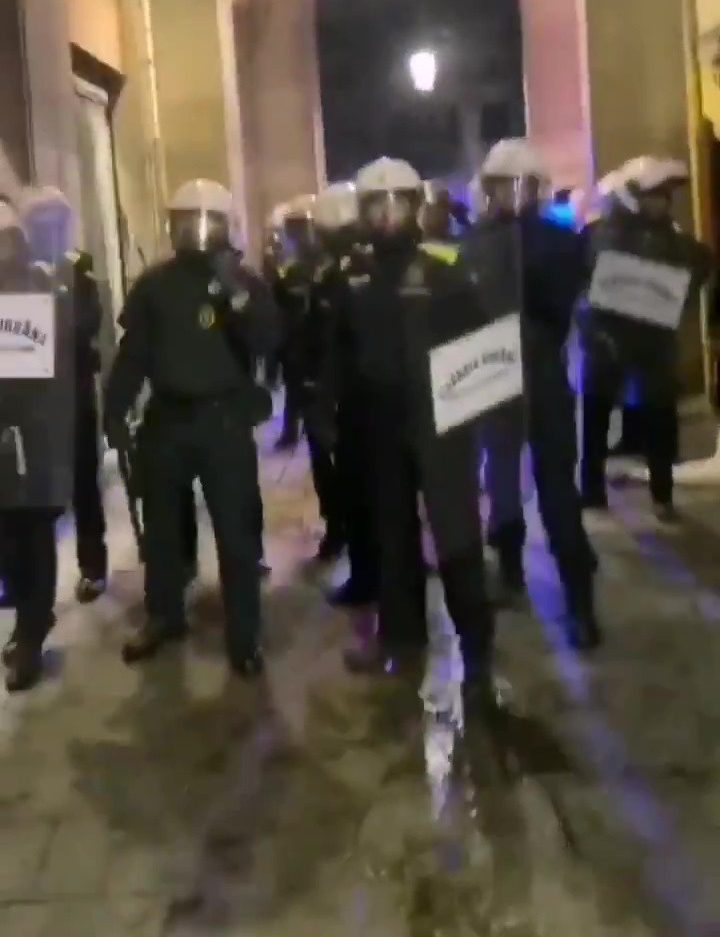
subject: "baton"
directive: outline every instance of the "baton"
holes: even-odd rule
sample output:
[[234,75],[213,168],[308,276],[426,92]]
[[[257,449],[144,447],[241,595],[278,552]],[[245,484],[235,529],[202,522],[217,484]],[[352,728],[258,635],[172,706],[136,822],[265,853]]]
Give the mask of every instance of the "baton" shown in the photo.
[[118,466],[126,496],[128,510],[140,561],[144,563],[144,536],[138,508],[138,498],[134,492],[135,487],[132,481],[131,457],[127,448],[118,448]]

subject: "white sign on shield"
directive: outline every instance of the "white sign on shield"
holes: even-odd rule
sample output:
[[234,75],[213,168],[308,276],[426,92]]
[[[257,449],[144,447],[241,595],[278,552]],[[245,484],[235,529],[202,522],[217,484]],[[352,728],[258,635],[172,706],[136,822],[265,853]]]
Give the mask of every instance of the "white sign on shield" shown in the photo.
[[496,406],[522,394],[523,386],[519,313],[513,313],[491,324],[434,349],[430,352],[430,368],[435,426],[439,436],[470,421]]
[[600,253],[595,266],[588,298],[591,306],[611,311],[664,328],[677,329],[687,300],[691,277],[691,271],[616,251],[608,250]]
[[52,379],[55,375],[55,298],[50,294],[33,293],[17,294],[0,294],[0,379]]

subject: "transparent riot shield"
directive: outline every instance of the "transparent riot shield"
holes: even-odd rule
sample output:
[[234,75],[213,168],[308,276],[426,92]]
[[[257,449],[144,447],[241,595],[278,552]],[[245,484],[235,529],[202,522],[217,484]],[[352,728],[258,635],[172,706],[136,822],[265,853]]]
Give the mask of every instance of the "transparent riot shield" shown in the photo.
[[4,277],[0,285],[0,510],[23,508],[65,508],[71,500],[73,490],[75,403],[75,337],[72,290],[68,283],[29,268]]

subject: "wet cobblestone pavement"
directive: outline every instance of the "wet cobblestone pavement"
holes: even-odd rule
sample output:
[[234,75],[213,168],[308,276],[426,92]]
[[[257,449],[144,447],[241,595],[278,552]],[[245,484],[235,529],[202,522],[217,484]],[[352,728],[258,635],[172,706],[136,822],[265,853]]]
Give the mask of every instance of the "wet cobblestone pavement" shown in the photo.
[[[214,558],[205,532],[201,584],[192,597],[193,636],[188,645],[133,671],[122,665],[119,651],[128,624],[140,617],[141,582],[120,491],[109,491],[114,574],[109,594],[88,610],[73,603],[72,534],[64,538],[60,622],[50,641],[46,683],[22,699],[0,697],[0,937],[443,937],[715,937],[720,934],[720,511],[717,488],[679,496],[685,522],[676,532],[662,532],[651,519],[644,491],[631,489],[615,492],[613,518],[589,523],[601,558],[600,602],[609,642],[590,662],[566,651],[554,620],[559,607],[557,588],[537,533],[528,554],[534,610],[503,613],[500,619],[500,669],[512,687],[513,715],[492,731],[468,718],[461,737],[448,721],[425,714],[418,692],[419,681],[379,682],[345,676],[339,662],[349,620],[323,603],[323,578],[309,568],[318,526],[302,454],[289,458],[268,457],[264,464],[268,554],[274,573],[266,589],[268,673],[264,683],[250,688],[228,677],[223,658]],[[11,620],[2,612],[2,634]]]

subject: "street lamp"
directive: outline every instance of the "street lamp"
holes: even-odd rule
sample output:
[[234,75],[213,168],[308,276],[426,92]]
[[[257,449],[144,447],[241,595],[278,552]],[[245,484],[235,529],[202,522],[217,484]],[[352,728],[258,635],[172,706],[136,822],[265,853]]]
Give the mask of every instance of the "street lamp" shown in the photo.
[[434,92],[437,75],[437,55],[432,49],[421,49],[411,54],[408,60],[408,67],[413,84],[416,91],[426,94]]

